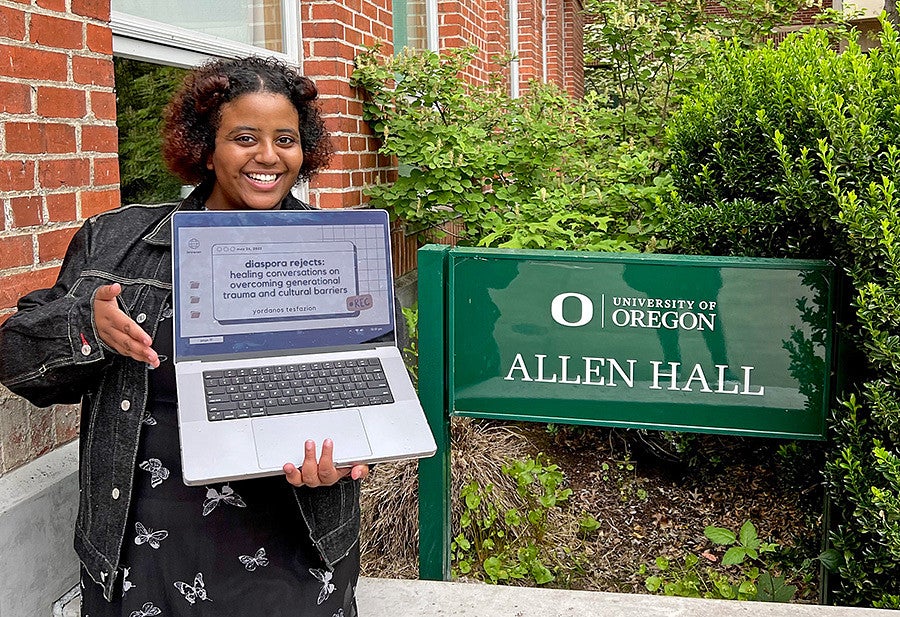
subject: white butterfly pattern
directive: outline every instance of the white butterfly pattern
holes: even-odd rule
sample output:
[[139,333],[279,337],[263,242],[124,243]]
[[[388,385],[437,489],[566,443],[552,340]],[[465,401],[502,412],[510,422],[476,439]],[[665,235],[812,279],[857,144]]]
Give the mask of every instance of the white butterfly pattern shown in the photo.
[[157,607],[151,602],[146,602],[140,610],[133,611],[130,615],[130,617],[153,617],[161,615],[161,610]]
[[206,496],[203,505],[203,516],[207,516],[222,502],[237,507],[246,507],[246,503],[242,499],[229,485],[223,485],[220,493],[214,488],[208,488]]
[[268,565],[268,560],[266,556],[266,552],[264,548],[259,548],[255,555],[256,556],[240,555],[239,559],[244,566],[249,571],[255,571],[259,567],[264,567]]
[[127,568],[123,568],[122,594],[122,596],[131,589],[137,587],[131,581],[127,580],[130,572],[130,568],[125,567]]
[[169,533],[165,530],[154,531],[147,529],[141,522],[136,522],[135,525],[136,536],[134,540],[134,543],[139,546],[145,543],[157,550],[160,546],[160,542],[168,537]]
[[204,583],[202,573],[197,573],[195,577],[193,585],[178,580],[173,584],[189,603],[193,605],[198,599],[202,601],[212,601],[208,598]]
[[344,613],[343,608],[341,608],[331,617],[344,617]]
[[156,426],[158,423],[156,419],[148,411],[144,417],[142,423],[148,426]]
[[156,458],[151,458],[146,461],[140,462],[139,467],[144,470],[150,472],[151,476],[151,487],[155,488],[159,486],[162,482],[168,478],[170,473],[168,469],[162,465],[162,462]]
[[331,594],[335,591],[335,585],[331,582],[332,580],[333,573],[328,570],[316,569],[310,568],[309,571],[318,581],[322,583],[322,588],[318,594],[317,603],[319,605],[326,601]]

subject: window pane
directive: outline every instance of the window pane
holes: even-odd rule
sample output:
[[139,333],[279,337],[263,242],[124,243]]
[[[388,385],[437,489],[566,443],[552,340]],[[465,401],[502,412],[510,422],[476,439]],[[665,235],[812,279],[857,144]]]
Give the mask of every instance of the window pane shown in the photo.
[[120,185],[122,203],[160,203],[179,199],[182,182],[168,172],[162,160],[160,127],[163,110],[176,87],[181,83],[186,70],[114,57],[119,151]]
[[426,4],[425,0],[407,0],[408,8],[407,16],[408,38],[408,46],[414,49],[421,50],[427,49],[427,33],[426,10]]
[[260,47],[277,52],[284,53],[281,0],[192,0],[188,2],[181,0],[155,0],[151,3],[144,0],[112,0],[111,5],[112,10],[223,38],[229,40]]

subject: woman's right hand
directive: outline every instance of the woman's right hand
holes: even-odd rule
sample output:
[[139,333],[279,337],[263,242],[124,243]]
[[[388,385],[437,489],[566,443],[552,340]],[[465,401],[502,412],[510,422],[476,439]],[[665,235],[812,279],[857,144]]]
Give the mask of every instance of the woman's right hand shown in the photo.
[[153,368],[158,367],[160,362],[157,354],[151,347],[152,339],[138,324],[119,308],[117,297],[121,292],[121,286],[117,283],[99,287],[95,293],[93,303],[94,318],[98,335],[105,344],[120,354],[148,364]]

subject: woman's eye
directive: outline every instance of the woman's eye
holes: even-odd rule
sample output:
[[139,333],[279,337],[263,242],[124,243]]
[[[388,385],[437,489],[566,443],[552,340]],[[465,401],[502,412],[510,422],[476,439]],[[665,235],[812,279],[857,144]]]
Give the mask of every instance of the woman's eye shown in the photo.
[[236,142],[245,144],[254,143],[254,140],[255,141],[253,137],[249,135],[240,135],[235,138]]
[[281,144],[282,145],[291,145],[297,142],[294,138],[286,136],[281,136],[283,137],[278,138],[277,143]]

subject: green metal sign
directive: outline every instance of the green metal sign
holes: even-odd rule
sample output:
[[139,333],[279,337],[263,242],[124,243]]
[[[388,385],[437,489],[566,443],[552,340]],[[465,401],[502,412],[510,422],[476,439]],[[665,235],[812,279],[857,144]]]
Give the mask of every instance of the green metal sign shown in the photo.
[[[832,361],[834,268],[822,261],[454,248],[431,246],[419,250],[420,395],[440,445],[450,415],[548,422],[805,439],[823,439]],[[445,568],[429,570],[427,555],[422,553],[422,578],[446,578]],[[441,450],[436,458],[422,463],[424,469],[445,475]],[[423,551],[429,542],[442,554],[441,539],[423,537]]]

